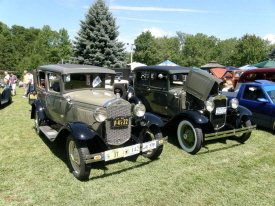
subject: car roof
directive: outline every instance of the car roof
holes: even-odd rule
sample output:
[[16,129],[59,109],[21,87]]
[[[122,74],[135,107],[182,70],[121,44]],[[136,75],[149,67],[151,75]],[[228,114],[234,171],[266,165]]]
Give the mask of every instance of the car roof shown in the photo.
[[46,65],[40,66],[36,69],[40,70],[44,70],[61,73],[62,74],[83,73],[100,73],[115,74],[115,71],[107,68],[96,66],[89,65],[71,64],[57,64],[53,65]]
[[193,69],[188,67],[174,66],[139,66],[141,67],[137,67],[133,70],[134,72],[141,71],[146,71],[150,70],[151,71],[166,72],[170,74],[183,73],[189,73],[190,70],[194,70]]

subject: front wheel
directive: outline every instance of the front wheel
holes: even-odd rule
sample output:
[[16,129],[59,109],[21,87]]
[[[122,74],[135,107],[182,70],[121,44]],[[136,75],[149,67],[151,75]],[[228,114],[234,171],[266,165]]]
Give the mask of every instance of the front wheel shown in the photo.
[[[143,143],[144,142],[148,142],[154,140],[160,139],[164,137],[163,136],[162,133],[158,127],[153,127],[148,129],[145,135]],[[143,156],[148,158],[152,160],[157,159],[162,152],[163,149],[163,145],[159,145],[161,146],[157,146],[155,149],[149,150],[147,151],[142,153]]]
[[[243,143],[248,140],[251,135],[251,132],[247,132],[239,135],[235,135],[233,138],[238,142],[241,143]],[[239,124],[239,127],[237,128],[247,127],[251,127],[252,125],[252,124],[250,120],[247,116],[243,116]]]
[[203,133],[201,128],[200,125],[190,120],[184,120],[180,122],[178,126],[177,133],[179,143],[182,148],[182,149],[191,154],[195,154],[201,149],[203,138]]
[[75,140],[70,134],[67,139],[66,145],[66,149],[67,157],[70,169],[73,174],[78,180],[83,181],[88,180],[89,178],[90,173],[91,169],[91,164],[87,164],[85,163],[86,155],[90,155],[90,154],[89,150],[85,141],[81,141]]

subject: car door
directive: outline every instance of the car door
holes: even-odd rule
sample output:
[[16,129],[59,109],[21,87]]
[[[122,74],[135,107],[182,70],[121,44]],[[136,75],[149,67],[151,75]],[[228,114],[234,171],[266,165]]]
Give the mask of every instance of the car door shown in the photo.
[[[246,85],[244,91],[243,95],[240,99],[240,105],[241,105],[249,109],[253,114],[251,118],[251,120],[259,126],[268,127],[266,128],[271,128],[273,124],[272,120],[272,116],[274,108],[274,104],[269,99],[262,87],[253,85]],[[262,98],[266,99],[267,102],[263,102],[258,100],[258,98]]]
[[45,99],[46,103],[47,111],[51,119],[58,123],[61,123],[61,117],[62,113],[60,109],[61,107],[61,99],[63,98],[61,94],[61,86],[60,88],[61,82],[61,77],[60,73],[52,72],[48,72],[47,75],[48,84],[46,85],[47,87],[47,95]]
[[47,83],[46,76],[46,72],[42,70],[38,70],[34,72],[34,79],[35,91],[37,92],[37,96],[40,101],[41,104],[44,109],[46,116],[50,117],[50,114],[48,110],[46,105],[47,101],[46,102],[47,96],[47,92],[46,87]]

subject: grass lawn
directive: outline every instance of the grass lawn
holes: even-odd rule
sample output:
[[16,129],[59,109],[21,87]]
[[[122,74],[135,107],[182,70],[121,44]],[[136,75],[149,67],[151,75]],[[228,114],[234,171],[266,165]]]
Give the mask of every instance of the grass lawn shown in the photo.
[[44,136],[39,137],[33,128],[34,124],[30,117],[29,106],[26,99],[22,98],[23,88],[17,88],[17,94],[13,99],[13,103],[7,106],[2,105],[0,111],[0,123],[1,127],[0,136],[0,198],[0,205],[66,205],[70,206],[81,205],[128,205],[154,205],[158,206],[167,205],[250,205],[275,205],[275,138],[272,132],[261,130],[254,131],[250,139],[243,145],[231,140],[210,141],[197,155],[191,155],[180,149],[176,139],[176,133],[169,128],[163,128],[164,134],[169,136],[169,141],[165,144],[163,152],[158,160],[152,161],[140,156],[135,160],[119,160],[106,163],[102,162],[93,164],[89,182],[80,182],[69,172],[65,152],[64,141],[50,142]]

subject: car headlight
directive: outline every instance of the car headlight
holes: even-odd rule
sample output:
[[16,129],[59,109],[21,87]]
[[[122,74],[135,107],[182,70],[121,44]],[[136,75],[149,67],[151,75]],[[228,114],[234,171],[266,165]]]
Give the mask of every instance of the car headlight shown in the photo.
[[142,104],[138,104],[134,106],[134,110],[133,111],[136,116],[141,117],[145,114],[146,110],[145,106]]
[[205,107],[207,111],[212,112],[214,109],[215,105],[213,101],[206,101],[205,103]]
[[101,107],[96,109],[95,108],[94,115],[94,119],[95,117],[96,121],[101,122],[105,121],[105,120],[107,117],[107,112],[105,108]]
[[239,104],[239,103],[238,99],[234,98],[230,100],[229,105],[230,107],[234,109],[238,108]]

